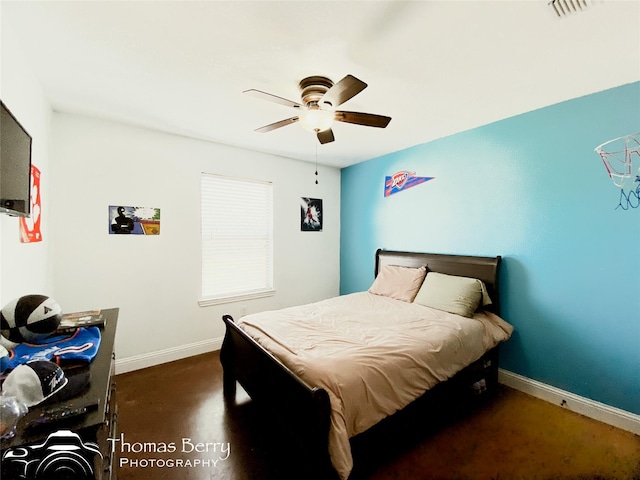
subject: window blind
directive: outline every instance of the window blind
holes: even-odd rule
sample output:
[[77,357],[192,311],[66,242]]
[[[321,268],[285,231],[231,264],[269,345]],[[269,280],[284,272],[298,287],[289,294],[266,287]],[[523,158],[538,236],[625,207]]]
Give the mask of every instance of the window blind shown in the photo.
[[273,188],[272,183],[206,174],[202,174],[201,181],[202,279],[202,300],[217,303],[242,298],[249,298],[273,294]]

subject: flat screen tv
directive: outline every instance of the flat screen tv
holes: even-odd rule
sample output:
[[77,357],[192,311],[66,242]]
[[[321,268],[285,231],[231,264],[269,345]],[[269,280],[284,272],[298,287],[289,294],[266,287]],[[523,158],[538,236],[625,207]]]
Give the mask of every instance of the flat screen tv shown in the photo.
[[0,211],[15,216],[29,216],[31,203],[30,199],[31,177],[31,154],[32,138],[4,104],[0,101],[1,107],[0,130]]

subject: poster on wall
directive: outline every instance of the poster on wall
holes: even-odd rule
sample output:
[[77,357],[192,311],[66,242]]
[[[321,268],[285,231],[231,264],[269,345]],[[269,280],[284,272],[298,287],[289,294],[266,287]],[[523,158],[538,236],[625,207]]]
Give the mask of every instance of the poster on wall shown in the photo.
[[160,208],[148,207],[117,206],[111,205],[109,208],[109,234],[152,235],[160,235]]
[[300,211],[301,217],[301,231],[316,231],[314,232],[322,231],[323,220],[322,207],[322,199],[318,199],[305,197],[301,197],[301,207]]
[[31,166],[30,207],[30,217],[20,217],[20,241],[24,243],[42,242],[41,225],[41,194],[40,190],[41,178],[41,172],[33,163]]
[[400,171],[392,175],[385,177],[384,192],[384,196],[386,197],[408,189],[433,179],[434,177],[420,177],[415,175],[415,172],[404,171]]

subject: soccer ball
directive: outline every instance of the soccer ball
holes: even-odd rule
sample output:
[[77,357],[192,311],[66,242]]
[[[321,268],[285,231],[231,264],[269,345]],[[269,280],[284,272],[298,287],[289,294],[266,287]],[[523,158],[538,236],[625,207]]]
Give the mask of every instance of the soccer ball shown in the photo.
[[32,342],[40,338],[47,337],[57,329],[61,320],[61,306],[53,299],[44,295],[33,294],[20,297],[8,303],[0,312],[0,332],[4,338],[14,343]]

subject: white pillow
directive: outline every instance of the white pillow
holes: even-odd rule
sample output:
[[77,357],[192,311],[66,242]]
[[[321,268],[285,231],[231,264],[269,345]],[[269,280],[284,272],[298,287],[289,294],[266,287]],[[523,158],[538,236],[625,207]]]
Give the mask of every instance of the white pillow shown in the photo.
[[390,265],[386,265],[379,271],[377,276],[369,290],[370,293],[389,297],[407,302],[413,301],[426,275],[426,266],[414,268]]
[[480,305],[487,305],[491,303],[486,287],[482,281],[474,278],[455,276],[434,272],[429,272],[415,298],[414,303],[471,318]]

